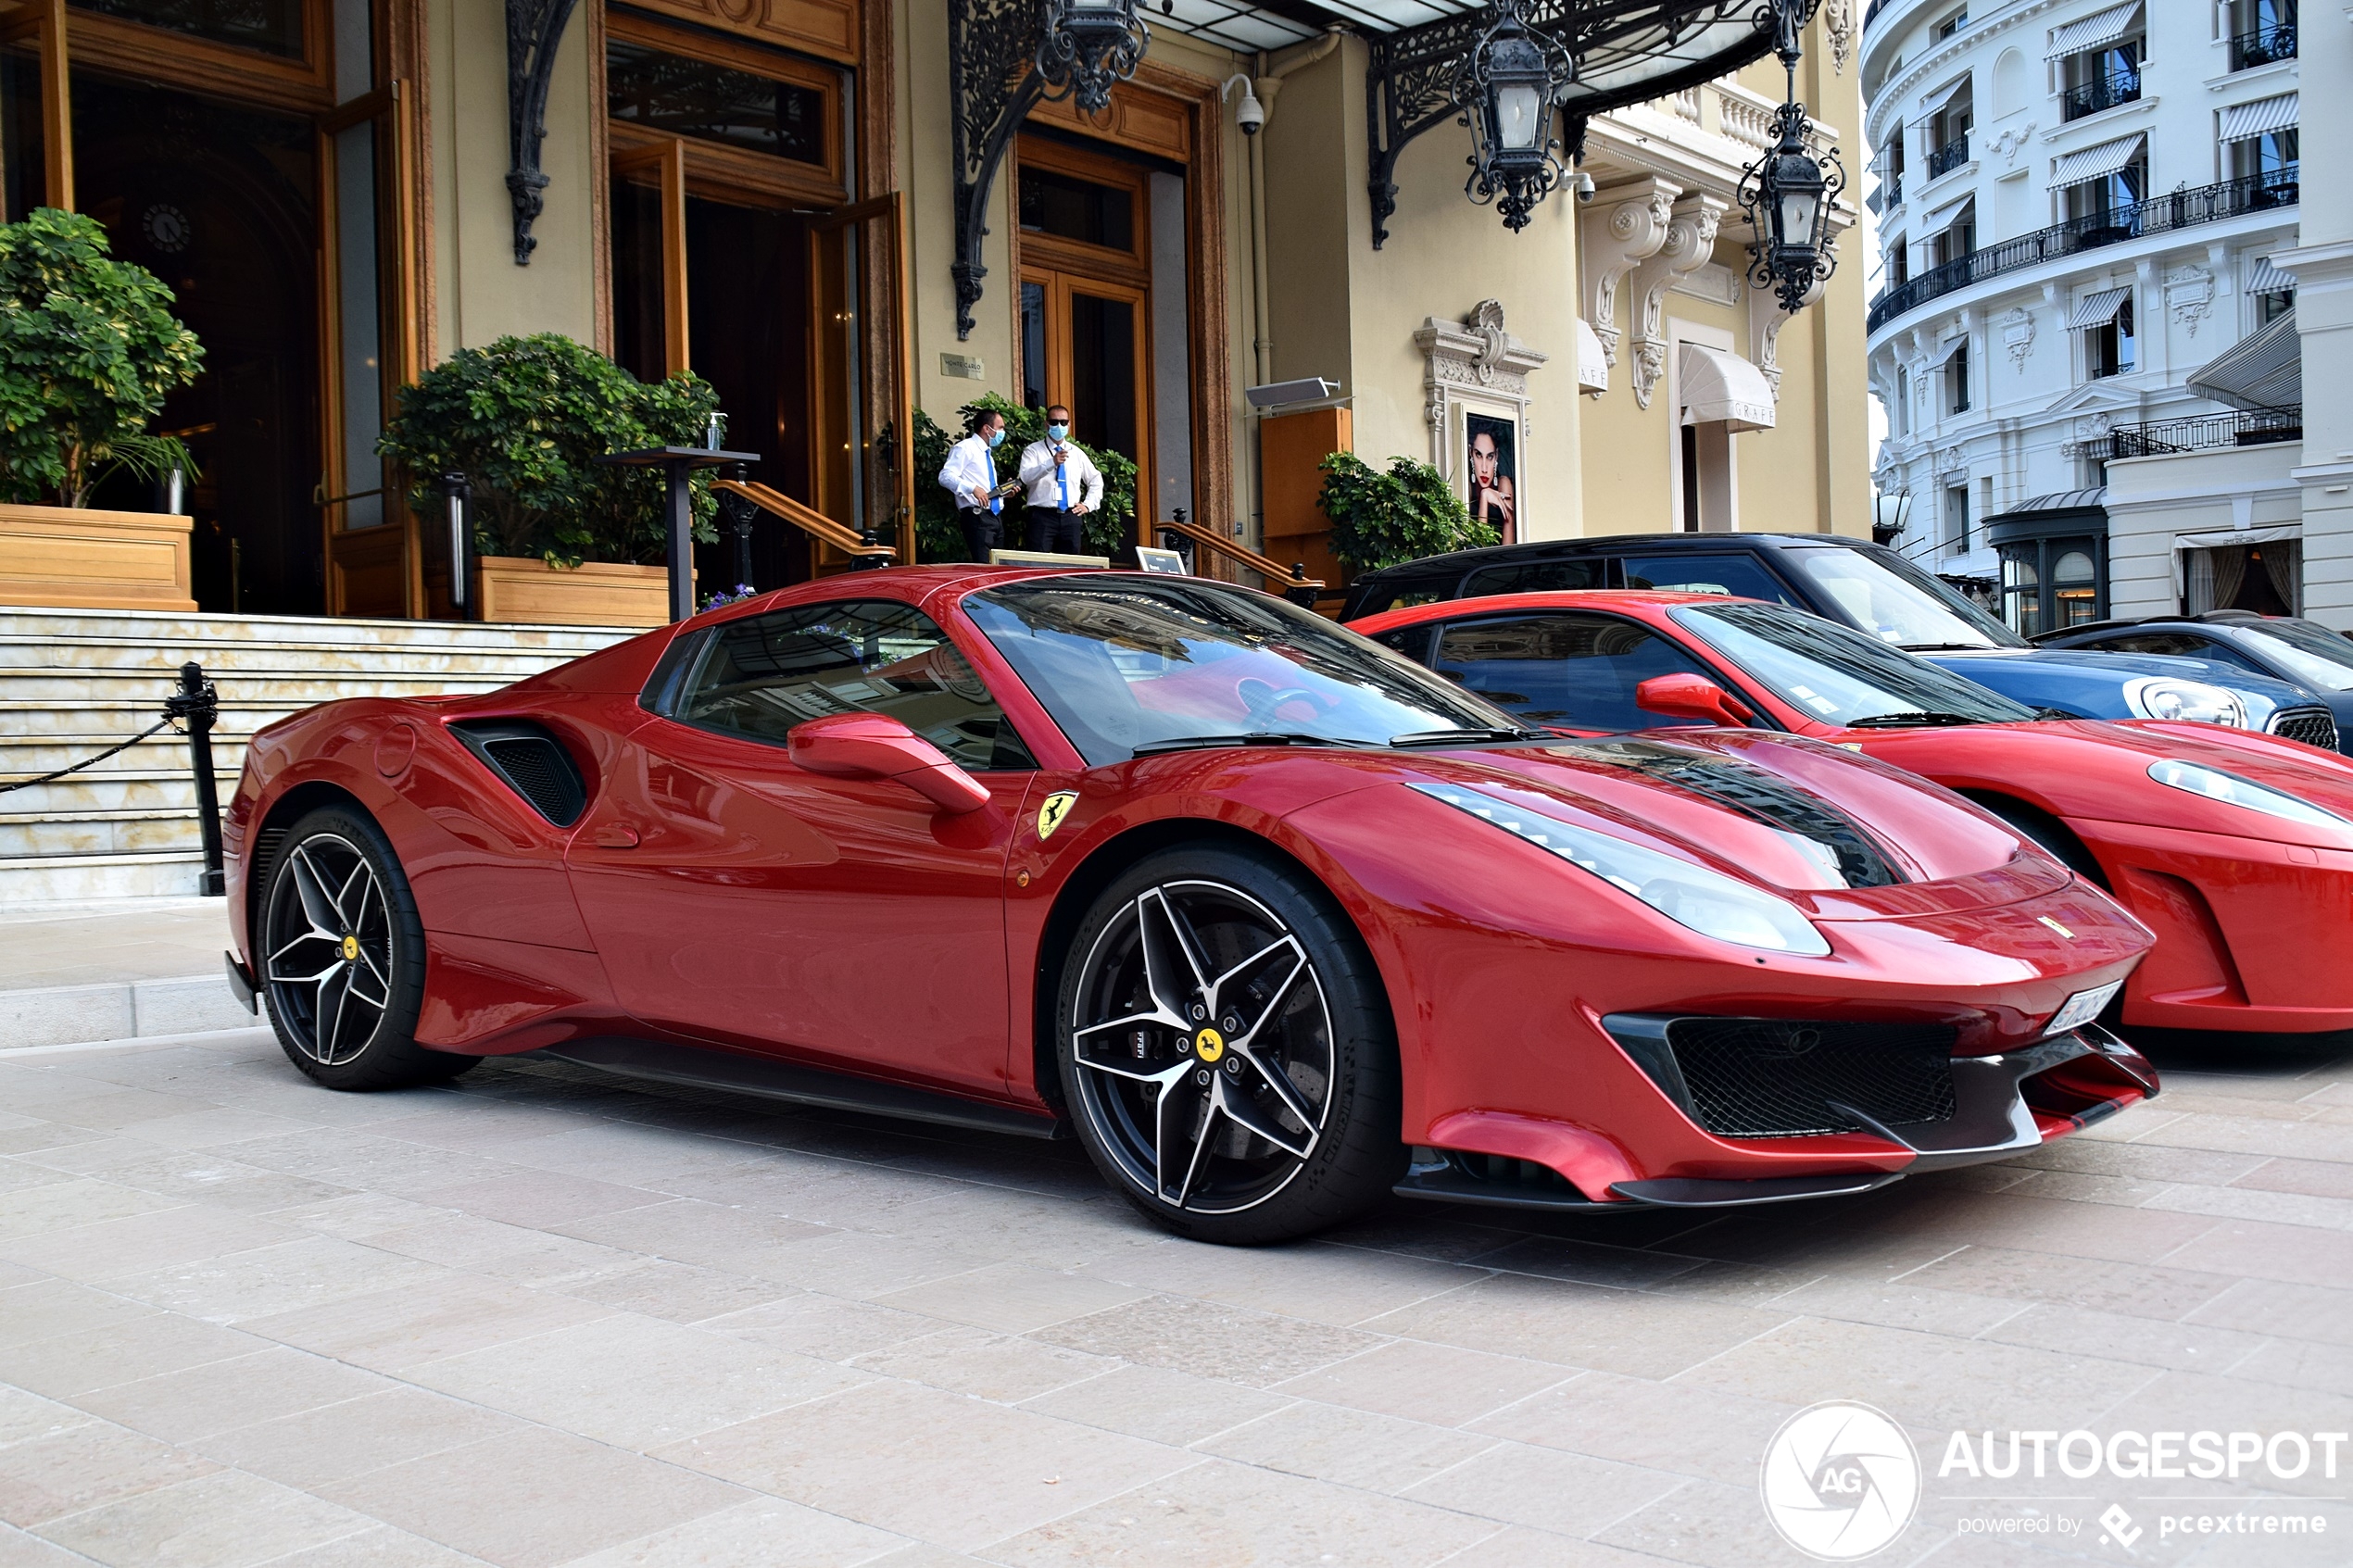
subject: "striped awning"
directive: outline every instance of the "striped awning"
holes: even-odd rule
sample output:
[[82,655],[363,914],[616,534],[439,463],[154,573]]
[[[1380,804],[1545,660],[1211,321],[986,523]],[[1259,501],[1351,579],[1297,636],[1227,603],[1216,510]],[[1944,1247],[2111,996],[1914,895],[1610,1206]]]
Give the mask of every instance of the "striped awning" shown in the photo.
[[2070,153],[2057,160],[2051,188],[2060,189],[2104,179],[2128,167],[2142,151],[2146,134],[2143,132]]
[[2131,0],[2054,29],[2046,59],[2058,59],[2076,54],[2103,49],[2142,30],[2142,6],[2139,0]]
[[2300,339],[2296,325],[2296,312],[2292,309],[2191,374],[2187,384],[2192,391],[2233,407],[2247,409],[2284,408],[2302,403]]
[[1939,207],[1925,216],[1912,237],[1915,242],[1924,243],[1943,233],[1972,207],[1974,197],[1970,194]]
[[2299,118],[2299,94],[2292,93],[2224,108],[2221,122],[2220,140],[2226,144],[2250,140],[2296,127]]
[[2246,291],[2249,295],[2293,293],[2296,286],[2294,275],[2276,267],[2269,256],[2258,260],[2248,279]]
[[1966,73],[1933,92],[1923,96],[1920,106],[1914,118],[1917,122],[1923,123],[1943,110],[1957,97],[1970,89],[1971,74]]
[[2079,302],[2066,322],[2066,330],[2074,331],[2105,326],[2115,320],[2133,292],[2130,285],[2097,291]]

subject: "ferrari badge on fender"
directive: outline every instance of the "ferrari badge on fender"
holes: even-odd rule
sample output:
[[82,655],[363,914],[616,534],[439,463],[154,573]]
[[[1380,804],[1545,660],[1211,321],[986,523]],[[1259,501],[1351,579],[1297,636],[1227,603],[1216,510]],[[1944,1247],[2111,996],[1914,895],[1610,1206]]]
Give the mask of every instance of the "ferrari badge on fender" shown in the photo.
[[1078,798],[1076,792],[1058,791],[1049,796],[1040,807],[1037,819],[1038,835],[1041,842],[1051,837],[1074,808]]

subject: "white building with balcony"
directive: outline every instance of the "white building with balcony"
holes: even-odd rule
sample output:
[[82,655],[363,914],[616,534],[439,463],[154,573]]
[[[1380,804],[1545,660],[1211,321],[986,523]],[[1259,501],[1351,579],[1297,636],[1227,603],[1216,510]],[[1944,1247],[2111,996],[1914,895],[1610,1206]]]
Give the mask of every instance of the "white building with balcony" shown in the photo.
[[[2299,243],[2299,62],[2295,0],[1876,0],[1863,26],[1862,75],[1881,263],[1867,320],[1870,382],[1889,418],[1875,475],[1881,494],[1910,497],[1895,546],[1946,577],[1982,583],[2013,625],[2029,633],[2110,616],[2238,607],[2275,612],[2305,608],[2294,270],[2283,260]],[[2312,610],[2353,626],[2353,581],[2339,615],[2334,594],[2309,596]],[[2353,73],[2331,67],[2331,84],[2353,89]]]

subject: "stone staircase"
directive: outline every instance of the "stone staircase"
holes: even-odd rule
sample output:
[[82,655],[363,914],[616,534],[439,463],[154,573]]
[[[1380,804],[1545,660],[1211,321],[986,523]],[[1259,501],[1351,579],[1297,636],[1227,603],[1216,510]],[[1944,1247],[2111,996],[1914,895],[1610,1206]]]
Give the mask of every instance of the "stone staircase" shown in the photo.
[[[0,606],[0,783],[39,775],[100,751],[154,723],[184,660],[196,659],[218,686],[222,714],[213,737],[215,768],[224,805],[235,786],[246,742],[256,729],[306,707],[339,697],[485,692],[636,633],[635,630],[31,608]],[[195,894],[201,861],[185,739],[169,730],[69,780],[0,795],[0,908],[36,902]]]

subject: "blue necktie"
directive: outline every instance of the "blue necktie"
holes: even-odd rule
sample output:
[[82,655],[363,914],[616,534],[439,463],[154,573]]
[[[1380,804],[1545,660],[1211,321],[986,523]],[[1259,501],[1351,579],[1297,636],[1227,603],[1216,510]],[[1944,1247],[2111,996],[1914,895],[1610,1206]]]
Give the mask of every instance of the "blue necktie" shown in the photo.
[[1001,515],[1002,497],[993,494],[997,482],[997,477],[993,460],[993,454],[985,445],[983,455],[988,470],[990,492],[989,509],[993,515]]
[[1065,512],[1069,510],[1069,494],[1066,470],[1059,464],[1056,469],[1060,509]]

